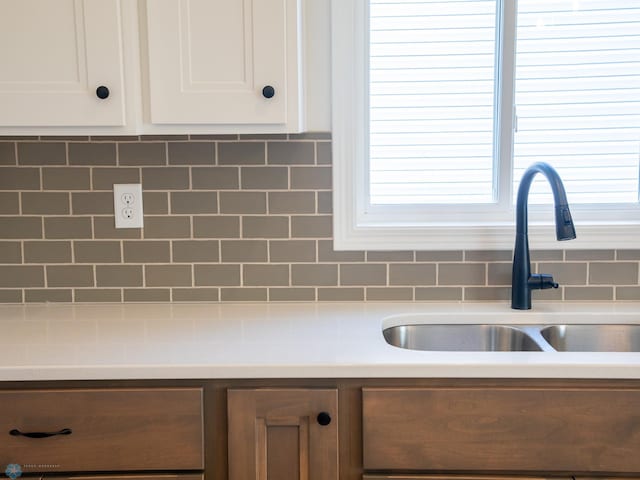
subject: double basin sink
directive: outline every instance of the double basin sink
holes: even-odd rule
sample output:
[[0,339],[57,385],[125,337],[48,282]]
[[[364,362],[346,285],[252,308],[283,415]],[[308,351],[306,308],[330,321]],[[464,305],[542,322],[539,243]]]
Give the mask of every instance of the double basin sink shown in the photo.
[[407,349],[428,351],[507,352],[534,352],[538,351],[579,352],[640,352],[640,324],[577,324],[555,325],[520,325],[514,326],[490,324],[417,324],[392,326],[384,329],[382,334],[389,345]]

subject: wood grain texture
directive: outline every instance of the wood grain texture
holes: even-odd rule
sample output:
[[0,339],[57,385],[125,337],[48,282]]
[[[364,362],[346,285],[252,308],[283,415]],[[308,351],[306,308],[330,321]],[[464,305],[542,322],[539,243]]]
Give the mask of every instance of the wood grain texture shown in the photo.
[[[337,390],[307,389],[258,389],[236,390],[228,390],[228,424],[229,480],[334,480],[338,478],[338,409]],[[332,416],[331,424],[324,426],[319,425],[316,420],[317,414],[324,411]]]
[[497,388],[364,388],[363,393],[363,442],[365,470],[512,472],[600,472],[637,473],[640,469],[640,389]]
[[[204,468],[203,451],[203,423],[202,388],[151,388],[145,389],[38,390],[0,392],[0,468],[4,469],[7,463],[18,463],[27,472],[129,471],[144,470],[199,470]],[[9,431],[17,429],[23,432],[54,432],[68,427],[73,433],[69,435],[35,439],[9,435]]]
[[47,478],[51,480],[204,480],[204,474],[171,474],[159,473],[157,474],[133,475],[124,474],[118,475],[47,475]]
[[[366,474],[362,476],[362,480],[552,480],[575,480],[571,477],[560,477],[530,476],[511,476],[507,475],[499,476],[477,475],[469,474],[471,475],[422,475],[418,474],[414,475],[384,474]],[[605,478],[601,478],[598,480],[608,480]]]

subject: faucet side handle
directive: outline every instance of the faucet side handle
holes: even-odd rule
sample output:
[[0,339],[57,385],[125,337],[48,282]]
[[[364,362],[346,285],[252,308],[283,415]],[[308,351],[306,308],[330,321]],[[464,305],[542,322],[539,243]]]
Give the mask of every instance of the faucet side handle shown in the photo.
[[554,280],[552,275],[548,274],[531,274],[528,280],[528,285],[529,289],[544,289],[557,288],[560,286]]

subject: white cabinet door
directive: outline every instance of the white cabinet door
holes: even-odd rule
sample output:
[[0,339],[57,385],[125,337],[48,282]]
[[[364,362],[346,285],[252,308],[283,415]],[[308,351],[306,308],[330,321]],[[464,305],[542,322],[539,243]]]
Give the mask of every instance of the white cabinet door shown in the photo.
[[[287,124],[290,128],[298,122],[298,12],[297,0],[151,0],[146,3],[148,36],[150,122],[156,124]],[[273,89],[273,96],[267,99],[263,93],[265,87]]]
[[[0,7],[0,126],[18,127],[45,126],[116,126],[124,124],[124,98],[120,3],[116,0],[2,0]],[[108,87],[108,97],[100,100],[96,92],[99,86]],[[107,90],[101,89],[103,97]]]

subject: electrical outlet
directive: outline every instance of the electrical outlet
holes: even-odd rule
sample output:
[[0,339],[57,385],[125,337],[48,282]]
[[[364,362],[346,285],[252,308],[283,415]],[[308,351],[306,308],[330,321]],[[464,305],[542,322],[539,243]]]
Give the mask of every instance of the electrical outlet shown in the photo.
[[143,228],[143,212],[142,189],[141,184],[113,184],[114,202],[115,228]]

